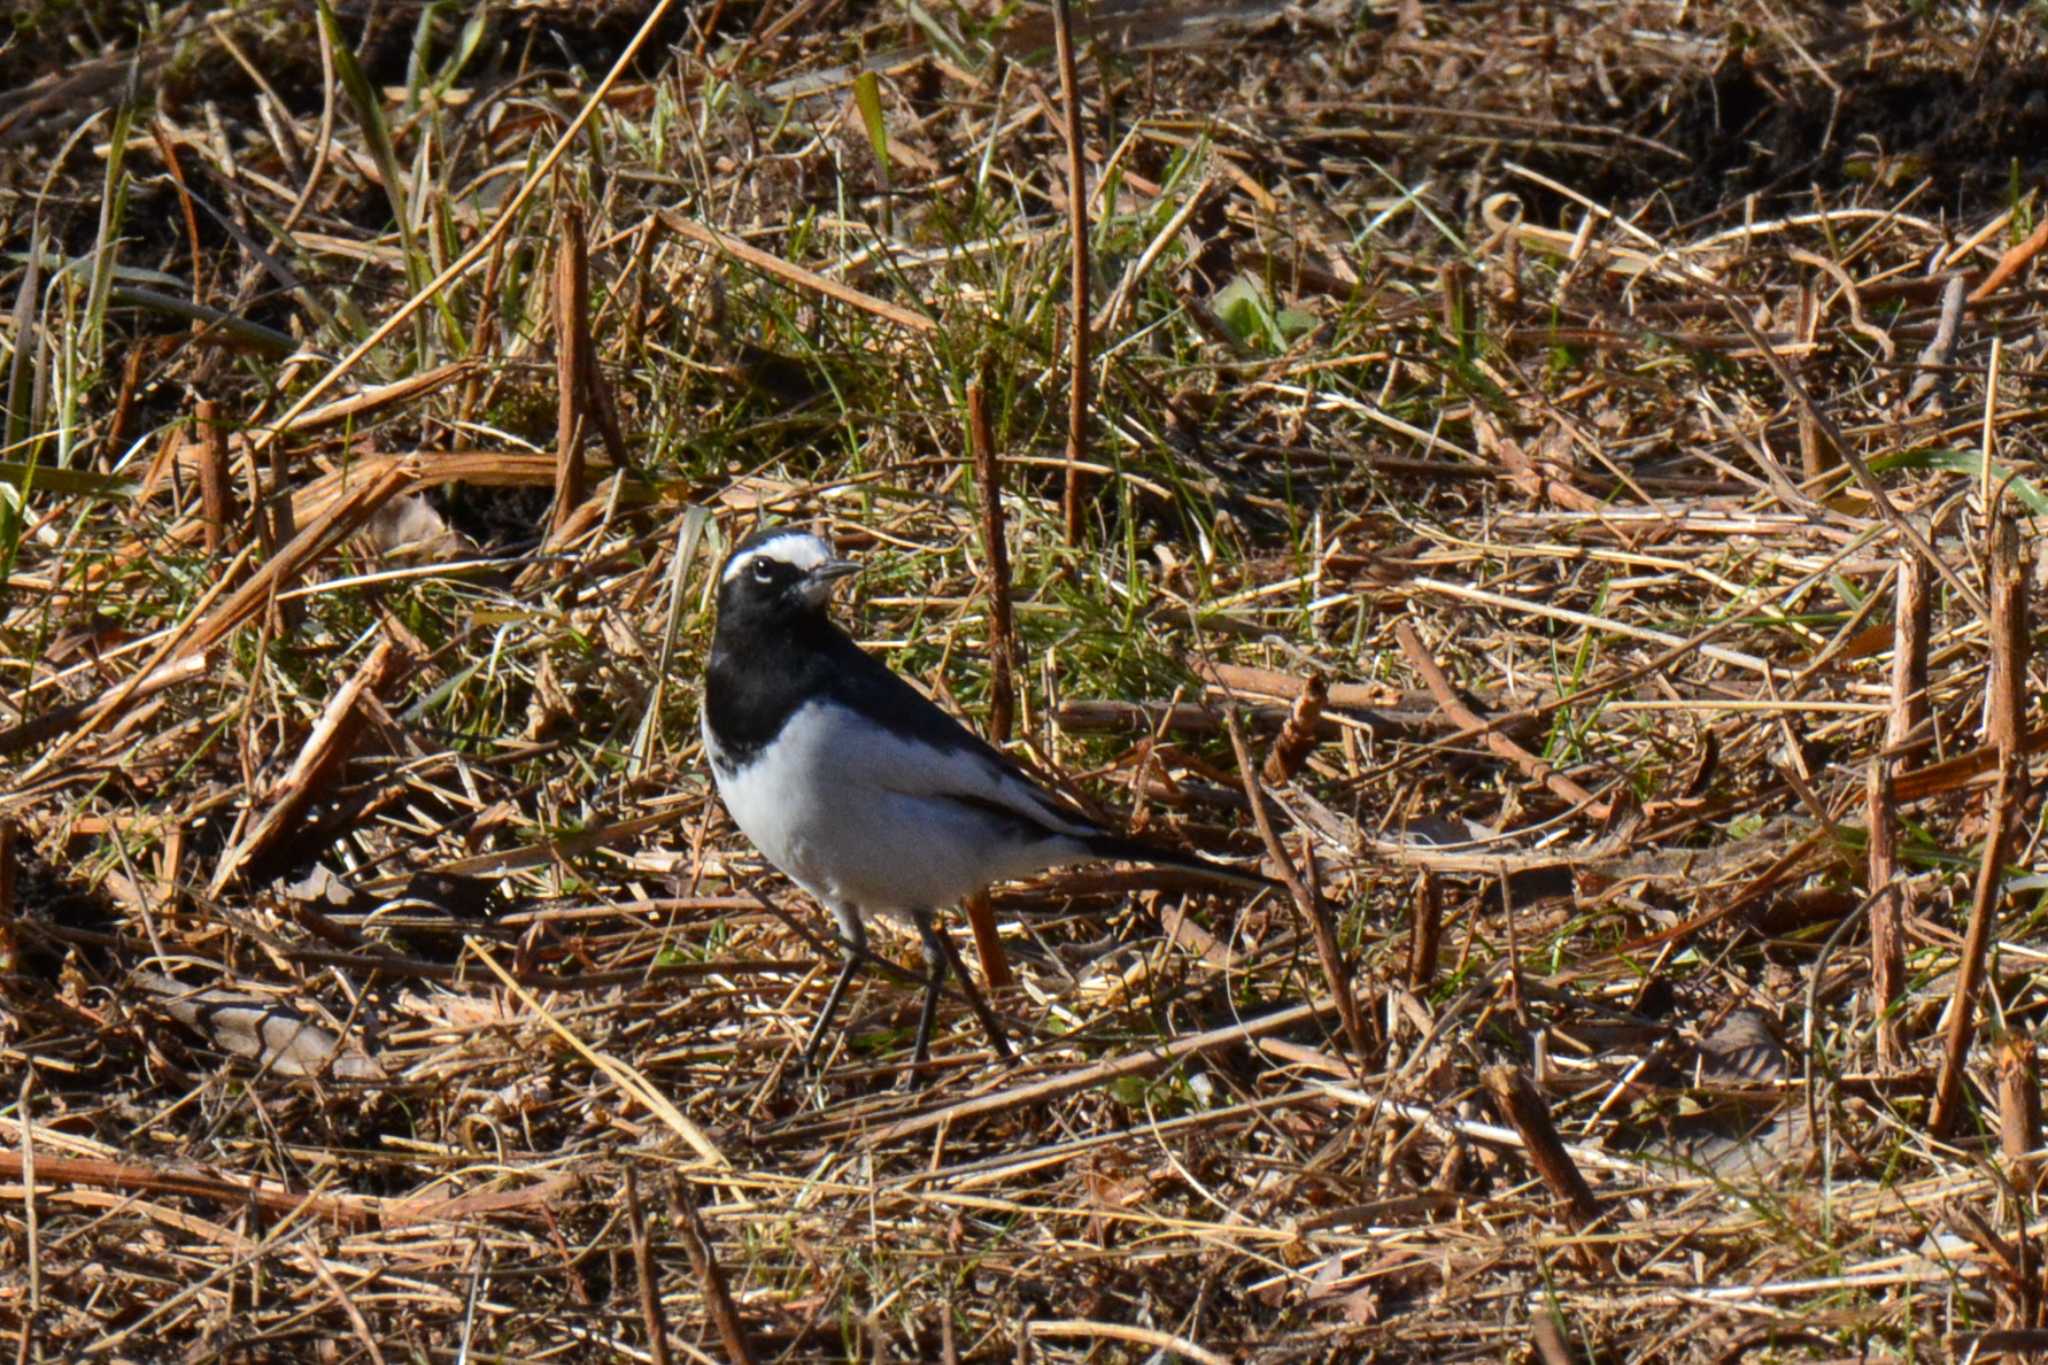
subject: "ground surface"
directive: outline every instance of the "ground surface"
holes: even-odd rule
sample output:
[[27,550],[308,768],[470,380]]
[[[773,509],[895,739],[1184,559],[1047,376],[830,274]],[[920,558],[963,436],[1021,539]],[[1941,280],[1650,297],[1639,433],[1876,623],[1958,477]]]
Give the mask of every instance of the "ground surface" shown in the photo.
[[[1077,103],[1086,170],[1090,400],[1068,502],[1072,192],[1050,15],[1043,7],[734,0],[714,5],[347,6],[31,4],[0,51],[0,391],[6,411],[0,648],[0,1318],[18,1360],[1292,1359],[1804,1360],[1948,1357],[2024,1349],[2044,1325],[2031,1091],[2047,941],[2028,756],[2040,723],[2024,561],[2043,502],[2043,278],[2031,256],[2048,158],[2048,46],[2040,7],[1707,3],[1081,5]],[[764,515],[816,524],[869,566],[840,606],[871,648],[986,729],[1005,703],[989,662],[1005,595],[1019,646],[1011,750],[1145,837],[1289,869],[1300,893],[1251,899],[1136,870],[1084,869],[996,895],[1021,1062],[997,1067],[964,1004],[948,1002],[928,1088],[901,1090],[918,992],[871,974],[821,1078],[793,1064],[833,970],[826,920],[757,858],[707,794],[695,716],[717,556]],[[1001,470],[1008,579],[990,569],[969,392],[982,394]],[[589,464],[564,486],[558,424]]]

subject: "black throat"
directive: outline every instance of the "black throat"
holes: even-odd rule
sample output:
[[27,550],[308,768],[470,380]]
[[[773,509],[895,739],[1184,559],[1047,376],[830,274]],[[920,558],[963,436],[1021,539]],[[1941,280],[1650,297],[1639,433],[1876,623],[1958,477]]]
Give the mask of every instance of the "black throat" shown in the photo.
[[742,767],[752,761],[806,702],[834,692],[834,673],[845,668],[848,653],[865,662],[869,657],[818,613],[767,626],[743,622],[730,627],[721,619],[707,668],[704,700],[709,728],[733,765]]
[[771,621],[721,615],[706,675],[705,705],[707,724],[733,768],[744,768],[769,744],[798,710],[813,701],[837,704],[903,739],[943,752],[969,752],[1001,773],[1016,774],[1015,765],[929,701],[879,659],[866,652],[818,611]]

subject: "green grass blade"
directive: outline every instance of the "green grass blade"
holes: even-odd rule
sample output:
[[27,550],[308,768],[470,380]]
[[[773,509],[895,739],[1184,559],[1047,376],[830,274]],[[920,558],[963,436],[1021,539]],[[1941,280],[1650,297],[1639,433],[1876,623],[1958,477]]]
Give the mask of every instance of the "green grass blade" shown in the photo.
[[29,256],[14,310],[11,359],[6,392],[6,449],[24,456],[14,467],[19,470],[0,483],[0,585],[10,578],[23,526],[23,511],[34,476],[34,451],[30,437],[34,429],[33,398],[38,309],[41,286],[42,227],[39,221],[33,230]]
[[298,344],[289,334],[209,306],[147,288],[116,285],[109,290],[109,303],[207,323],[229,338],[267,354],[282,356],[297,350]]
[[873,71],[863,71],[855,79],[853,88],[855,99],[863,120],[871,148],[880,166],[885,186],[889,183],[891,171],[888,137],[880,98],[878,77]]
[[[1879,472],[1900,469],[1935,470],[1963,474],[1980,481],[1986,479],[1985,458],[1982,452],[1945,448],[1923,448],[1875,458],[1869,461],[1872,471]],[[1988,480],[1995,485],[2005,485],[2027,508],[2031,515],[2048,515],[2048,499],[2034,483],[2024,477],[2012,477],[2010,483],[2006,482],[2013,472],[2008,466],[1992,460]]]
[[126,476],[109,474],[98,471],[36,465],[17,460],[0,460],[0,480],[19,488],[24,487],[32,477],[36,487],[58,495],[119,499],[132,497],[138,486],[136,480]]
[[[426,264],[414,243],[407,181],[383,114],[381,99],[345,41],[329,0],[317,0],[319,18],[329,37],[337,73],[350,104],[354,107],[366,144],[377,167],[395,218],[409,289],[417,294],[427,282]],[[421,356],[426,352],[425,319],[416,314],[414,320],[415,344]]]
[[97,370],[104,345],[103,324],[114,267],[118,257],[118,240],[125,213],[128,180],[125,171],[125,152],[132,127],[134,104],[125,98],[116,111],[111,132],[85,320],[85,333],[92,348],[91,369]]

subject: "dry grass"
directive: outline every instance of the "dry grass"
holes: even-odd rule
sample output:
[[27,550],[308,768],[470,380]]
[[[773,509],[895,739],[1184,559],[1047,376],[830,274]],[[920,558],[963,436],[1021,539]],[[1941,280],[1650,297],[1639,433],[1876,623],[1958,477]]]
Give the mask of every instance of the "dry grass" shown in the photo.
[[[316,15],[301,5],[31,6],[0,53],[0,397],[6,411],[0,655],[0,1320],[16,1360],[1357,1359],[1815,1360],[2018,1353],[2045,1342],[2034,1076],[2047,934],[2029,753],[2047,741],[2013,528],[2043,513],[2041,211],[2048,54],[2040,8],[1786,3],[1094,6],[1078,40],[1094,324],[1075,537],[1067,518],[1071,191],[1049,12],[1037,7],[736,0],[649,10],[561,4]],[[764,515],[815,521],[870,563],[844,607],[873,648],[971,716],[990,711],[990,596],[967,393],[980,380],[1001,465],[1019,663],[1013,748],[1153,836],[1299,873],[1298,896],[1245,903],[1164,876],[1092,868],[997,893],[1022,1061],[1000,1069],[953,1001],[929,1089],[898,1090],[918,992],[871,974],[822,1079],[793,1066],[833,965],[824,918],[759,862],[707,794],[694,702],[719,550]],[[1249,783],[1293,709],[1292,757]]]

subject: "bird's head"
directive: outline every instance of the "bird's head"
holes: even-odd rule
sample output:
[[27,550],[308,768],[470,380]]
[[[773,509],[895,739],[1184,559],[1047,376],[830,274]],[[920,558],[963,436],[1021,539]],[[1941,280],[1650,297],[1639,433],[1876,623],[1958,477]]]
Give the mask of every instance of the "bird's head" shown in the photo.
[[835,581],[859,570],[855,563],[835,557],[826,541],[802,529],[782,527],[759,531],[736,547],[722,570],[718,594],[718,610],[720,626],[742,624],[759,628],[785,627],[805,617],[822,613]]

